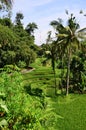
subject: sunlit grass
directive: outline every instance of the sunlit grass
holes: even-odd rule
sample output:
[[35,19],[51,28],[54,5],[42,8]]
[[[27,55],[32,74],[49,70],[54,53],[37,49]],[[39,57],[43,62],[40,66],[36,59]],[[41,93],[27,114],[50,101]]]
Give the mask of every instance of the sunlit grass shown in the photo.
[[86,95],[77,95],[79,94],[75,95],[77,94],[72,95],[74,94],[70,95],[67,97],[63,97],[61,96],[56,99],[58,100],[54,99],[54,103],[53,107],[55,108],[55,112],[63,117],[63,119],[61,119],[59,118],[57,122],[57,126],[59,129],[60,130],[86,130]]
[[[36,65],[36,69],[33,71],[29,73],[23,75],[24,80],[24,84],[31,84],[31,87],[34,88],[41,88],[45,94],[46,99],[47,103],[46,111],[48,109],[53,109],[54,113],[56,113],[57,116],[58,114],[57,122],[55,119],[55,124],[53,128],[49,129],[49,130],[53,129],[51,130],[86,130],[86,95],[84,94],[69,94],[69,96],[61,95],[61,91],[58,91],[58,95],[60,96],[55,96],[54,89],[54,75],[51,67],[47,67],[43,66],[38,67],[38,65],[36,64],[32,65],[35,67]],[[60,69],[56,69],[56,75],[57,83],[60,79],[59,76],[61,72],[61,70]],[[39,61],[40,60],[36,61],[41,65]],[[54,120],[53,121],[54,123]],[[47,127],[48,129],[48,126]]]

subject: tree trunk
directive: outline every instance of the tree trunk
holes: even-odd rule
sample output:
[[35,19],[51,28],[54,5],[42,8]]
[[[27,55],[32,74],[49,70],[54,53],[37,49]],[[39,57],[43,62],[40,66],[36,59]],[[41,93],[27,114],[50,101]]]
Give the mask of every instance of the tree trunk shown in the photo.
[[67,83],[66,90],[66,94],[67,96],[69,92],[69,88],[70,76],[70,65],[71,59],[71,55],[70,46],[68,49],[68,59],[67,72]]
[[54,48],[52,46],[51,53],[51,57],[52,67],[54,74],[54,81],[55,87],[54,85],[55,89],[55,96],[57,94],[57,90],[56,77],[55,64],[55,59]]
[[[62,83],[62,81],[64,77],[64,66],[63,62],[64,64],[63,60],[64,56],[62,54],[62,58],[61,61],[62,59],[61,68],[61,81]],[[63,85],[61,84],[61,92],[63,95]]]

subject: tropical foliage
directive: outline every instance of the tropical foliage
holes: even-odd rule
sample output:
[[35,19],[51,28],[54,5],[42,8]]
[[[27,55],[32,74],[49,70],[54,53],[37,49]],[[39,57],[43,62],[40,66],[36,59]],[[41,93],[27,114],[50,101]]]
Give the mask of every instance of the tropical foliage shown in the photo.
[[[68,16],[67,25],[64,25],[61,19],[55,20],[50,23],[55,29],[55,36],[53,39],[51,30],[48,33],[48,37],[45,44],[39,46],[35,44],[35,29],[38,29],[38,25],[34,22],[28,23],[25,28],[23,24],[24,15],[20,12],[16,13],[15,22],[13,23],[9,16],[0,18],[0,130],[55,130],[60,129],[58,130],[66,129],[85,130],[86,120],[86,99],[85,101],[86,95],[86,42],[86,28],[80,29],[79,23],[77,23],[76,18],[73,14],[69,15],[68,11],[65,11]],[[0,9],[5,11],[11,9],[12,5],[12,1],[8,0],[1,0],[0,3],[1,4]],[[70,123],[67,122],[70,121]]]
[[68,19],[68,22],[67,20],[68,25],[66,26],[63,25],[61,19],[58,19],[58,21],[53,21],[49,24],[51,25],[55,28],[56,32],[56,36],[57,38],[55,42],[54,40],[54,44],[58,51],[60,51],[61,55],[64,56],[65,54],[67,61],[67,80],[66,89],[66,93],[68,96],[68,92],[70,81],[70,66],[72,58],[72,54],[79,49],[80,49],[81,45],[81,41],[84,37],[85,39],[85,34],[86,28],[78,30],[79,29],[79,25],[76,21],[76,19],[73,15],[72,13],[71,15]]

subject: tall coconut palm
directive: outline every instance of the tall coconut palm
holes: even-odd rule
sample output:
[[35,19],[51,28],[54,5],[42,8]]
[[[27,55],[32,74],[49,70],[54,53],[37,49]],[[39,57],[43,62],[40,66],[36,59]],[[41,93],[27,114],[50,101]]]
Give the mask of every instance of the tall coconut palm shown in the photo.
[[32,22],[33,23],[30,23],[27,25],[26,30],[29,34],[34,36],[34,30],[39,28],[37,27],[36,23]]
[[55,44],[55,42],[53,42],[51,36],[52,32],[50,31],[48,31],[48,36],[46,42],[48,46],[48,49],[50,50],[46,51],[46,54],[48,54],[48,58],[46,59],[51,59],[51,66],[54,74],[54,78],[55,90],[55,95],[57,95],[57,89],[56,76],[55,62],[57,56],[55,52],[56,52],[55,49],[56,49]]
[[70,78],[70,65],[72,56],[74,49],[75,49],[80,46],[79,45],[79,44],[81,40],[85,35],[86,28],[79,30],[77,29],[79,29],[79,25],[76,21],[76,19],[73,15],[72,13],[71,15],[68,19],[68,21],[67,26],[65,26],[63,25],[61,20],[55,21],[55,20],[50,23],[50,25],[51,25],[55,28],[56,32],[57,42],[56,47],[60,48],[62,49],[62,53],[65,54],[67,54],[68,63],[67,66],[67,80],[66,91],[66,95],[68,95],[69,84]]

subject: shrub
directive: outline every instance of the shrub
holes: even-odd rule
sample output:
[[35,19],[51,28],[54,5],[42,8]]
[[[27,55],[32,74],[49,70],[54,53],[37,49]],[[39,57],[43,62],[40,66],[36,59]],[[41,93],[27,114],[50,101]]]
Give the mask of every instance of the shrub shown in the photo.
[[19,59],[18,66],[18,67],[23,68],[27,67],[26,66],[26,65],[25,61],[20,61]]

